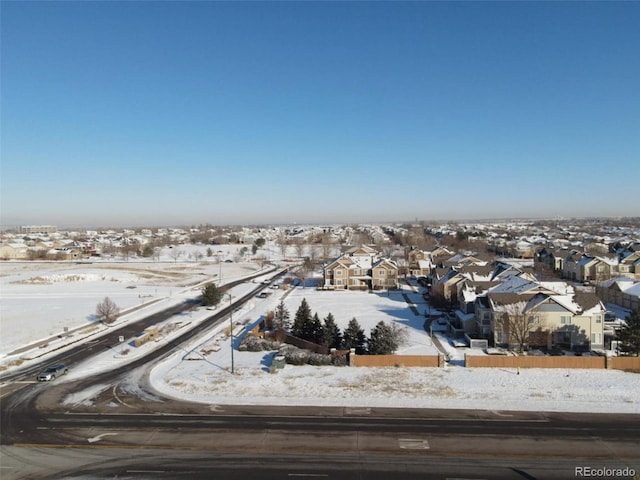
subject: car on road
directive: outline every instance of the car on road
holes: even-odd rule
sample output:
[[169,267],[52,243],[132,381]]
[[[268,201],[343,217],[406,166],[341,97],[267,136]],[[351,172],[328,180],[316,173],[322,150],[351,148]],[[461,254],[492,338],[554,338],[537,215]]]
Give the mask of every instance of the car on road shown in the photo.
[[40,373],[37,377],[37,381],[49,381],[54,380],[58,376],[64,375],[68,373],[68,368],[63,364],[56,364],[48,367]]

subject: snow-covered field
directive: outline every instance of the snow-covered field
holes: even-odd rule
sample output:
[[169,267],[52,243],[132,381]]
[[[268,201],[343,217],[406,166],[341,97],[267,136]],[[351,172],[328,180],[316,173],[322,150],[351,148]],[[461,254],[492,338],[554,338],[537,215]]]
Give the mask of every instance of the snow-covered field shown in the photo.
[[[98,260],[92,263],[56,262],[0,262],[0,364],[3,357],[25,345],[78,329],[89,330],[96,327],[95,313],[96,305],[106,296],[110,297],[124,313],[136,307],[155,302],[179,301],[186,296],[197,296],[198,283],[222,276],[223,283],[256,271],[257,265],[242,263],[216,263],[215,257],[207,258],[205,246],[184,245],[179,248],[185,254],[176,262],[170,256],[170,250],[166,249],[158,262],[148,259],[137,259],[127,262],[111,260]],[[226,255],[233,255],[239,246],[221,246]],[[203,254],[203,261],[184,261],[197,252]]]
[[[268,373],[274,352],[233,352],[234,370],[231,374],[231,346],[225,323],[159,363],[151,373],[152,385],[164,395],[209,404],[256,404],[412,407],[640,413],[640,375],[610,370],[521,369],[520,374],[513,369],[473,369],[460,366],[464,351],[443,343],[452,361],[446,368],[374,368],[287,366],[276,373]],[[119,322],[130,321],[153,310],[196,294],[198,282],[222,271],[225,280],[256,272],[256,265],[177,261],[164,263],[71,265],[47,264],[34,265],[3,263],[0,298],[2,306],[0,324],[2,362],[11,359],[10,352],[19,346],[61,332],[62,326],[81,327],[74,336],[90,335],[83,328],[92,326],[95,304],[107,294],[123,308],[134,307],[143,302],[143,294],[157,304],[124,316]],[[367,334],[378,321],[396,321],[406,328],[408,341],[397,353],[414,354],[434,354],[438,351],[423,327],[425,305],[420,295],[405,286],[403,292],[420,314],[415,315],[401,292],[381,293],[319,291],[311,287],[297,287],[292,290],[277,290],[267,299],[255,299],[233,313],[233,321],[249,329],[282,299],[293,317],[303,298],[307,299],[312,311],[322,318],[331,312],[342,329],[355,316]],[[136,348],[125,343],[120,351],[106,351],[89,362],[72,366],[68,376],[55,381],[66,381],[129,362],[213,313],[201,306],[187,316],[171,319],[159,327],[166,334],[158,341]],[[89,403],[103,386],[94,386],[91,391],[77,392],[65,401],[70,404]],[[231,296],[237,299],[256,285],[248,284],[232,288]],[[28,357],[34,353],[28,351],[19,355]],[[147,268],[161,273],[147,274]]]

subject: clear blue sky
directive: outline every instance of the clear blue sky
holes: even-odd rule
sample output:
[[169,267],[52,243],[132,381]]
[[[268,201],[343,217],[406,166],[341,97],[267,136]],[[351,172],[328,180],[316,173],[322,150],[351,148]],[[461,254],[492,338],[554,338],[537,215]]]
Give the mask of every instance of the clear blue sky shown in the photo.
[[1,212],[3,226],[44,222],[71,226],[181,224],[356,222],[516,217],[640,215],[640,2],[258,2],[1,2],[2,119]]

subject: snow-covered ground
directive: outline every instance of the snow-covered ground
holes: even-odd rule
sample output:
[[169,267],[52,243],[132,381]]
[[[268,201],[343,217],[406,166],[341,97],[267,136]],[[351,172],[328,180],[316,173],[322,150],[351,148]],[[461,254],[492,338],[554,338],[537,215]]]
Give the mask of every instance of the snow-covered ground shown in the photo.
[[[178,260],[172,260],[170,249],[165,249],[158,262],[148,259],[132,259],[127,262],[101,259],[90,263],[58,262],[0,262],[0,360],[15,350],[28,344],[76,330],[92,331],[98,328],[95,317],[96,306],[106,295],[119,306],[123,314],[141,306],[160,302],[162,308],[181,301],[186,297],[197,297],[200,282],[221,277],[224,283],[255,272],[258,267],[254,264],[217,262],[215,257],[206,257],[206,246],[185,245],[179,247],[182,254]],[[240,247],[234,246],[215,246],[216,251],[222,251],[221,258],[234,256]],[[197,253],[204,255],[201,261],[188,260]],[[123,319],[135,319],[129,316]]]
[[[231,374],[231,343],[225,322],[159,363],[151,372],[152,385],[164,395],[209,404],[256,404],[412,407],[640,413],[640,375],[611,370],[522,369],[519,373],[512,369],[474,369],[461,367],[464,350],[453,348],[442,333],[436,333],[452,361],[444,368],[372,368],[296,366],[287,365],[276,373],[268,373],[274,352],[241,352],[233,349],[234,370]],[[40,264],[39,270],[23,268],[25,264],[2,263],[1,326],[3,361],[15,358],[8,353],[19,346],[60,331],[61,320],[76,318],[69,326],[83,328],[73,333],[73,338],[100,334],[83,330],[93,325],[91,316],[97,302],[107,294],[124,308],[138,306],[138,294],[164,293],[154,305],[130,313],[118,321],[129,321],[198,293],[192,290],[200,277],[209,278],[222,270],[224,280],[256,272],[257,266],[248,264],[213,264],[179,261],[166,264],[176,276],[131,277],[145,271],[139,264],[75,265]],[[243,325],[247,331],[282,299],[293,317],[303,298],[322,319],[331,312],[341,329],[355,316],[367,334],[378,321],[395,321],[406,328],[408,341],[397,353],[414,354],[435,354],[438,350],[423,327],[426,305],[419,294],[408,286],[401,292],[381,293],[319,291],[311,287],[297,287],[291,290],[274,289],[274,293],[266,299],[257,298],[233,312],[236,335]],[[162,332],[160,339],[137,348],[129,345],[130,338],[118,348],[104,352],[89,362],[73,365],[67,377],[55,381],[72,380],[131,361],[215,313],[200,307],[157,326]],[[67,404],[89,403],[104,386],[98,385],[67,398]],[[256,285],[246,284],[231,289],[232,299],[240,297]],[[10,325],[28,321],[32,328],[21,330]],[[34,350],[20,353],[24,359],[34,355]],[[31,280],[37,277],[48,278],[47,284]],[[149,268],[167,273],[151,262]],[[419,314],[408,306],[407,297]],[[36,354],[42,355],[42,348],[35,347]],[[84,302],[85,309],[75,304]],[[135,388],[135,377],[130,383]]]

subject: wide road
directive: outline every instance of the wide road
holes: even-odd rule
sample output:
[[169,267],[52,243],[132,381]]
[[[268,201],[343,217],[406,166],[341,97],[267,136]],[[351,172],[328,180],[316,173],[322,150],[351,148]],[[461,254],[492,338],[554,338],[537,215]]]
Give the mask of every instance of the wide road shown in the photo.
[[37,478],[272,478],[384,478],[547,479],[574,478],[575,468],[630,468],[640,473],[640,450],[637,415],[594,415],[555,413],[336,407],[227,406],[175,403],[167,399],[129,398],[126,405],[107,400],[113,392],[97,397],[97,406],[76,410],[32,410],[30,396],[24,391],[7,409],[13,412],[8,421],[15,421],[21,410],[25,413],[18,425],[9,425],[10,435],[3,434],[1,465],[2,479]]

